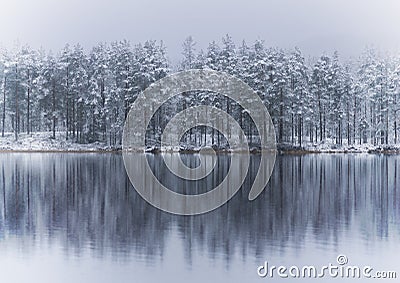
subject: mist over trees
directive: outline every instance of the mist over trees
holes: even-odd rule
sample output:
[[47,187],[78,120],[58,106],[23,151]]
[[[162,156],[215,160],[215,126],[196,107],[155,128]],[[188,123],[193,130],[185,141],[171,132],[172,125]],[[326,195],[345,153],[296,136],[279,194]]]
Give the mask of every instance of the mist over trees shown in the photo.
[[[231,36],[227,35],[219,42],[212,41],[205,50],[198,50],[194,39],[189,36],[182,44],[182,59],[176,64],[171,64],[167,57],[166,47],[160,42],[149,40],[142,44],[132,45],[126,41],[99,44],[86,53],[80,45],[67,45],[56,54],[41,49],[35,50],[26,45],[10,50],[2,50],[0,58],[0,85],[1,125],[2,135],[12,132],[16,141],[21,133],[48,132],[50,137],[67,139],[80,143],[102,142],[113,147],[120,147],[123,124],[130,107],[139,93],[152,83],[171,72],[196,68],[208,68],[229,73],[242,79],[256,91],[271,114],[277,136],[277,141],[281,144],[297,145],[327,143],[339,145],[364,144],[399,144],[398,106],[400,97],[400,57],[381,55],[372,48],[366,49],[357,60],[344,62],[337,52],[306,60],[300,49],[287,50],[267,47],[263,41],[258,40],[250,44],[243,42],[236,46]],[[223,96],[205,92],[191,92],[180,94],[153,117],[149,134],[157,139],[168,121],[174,114],[192,105],[209,104],[228,112],[238,121],[251,140],[256,133],[251,121],[237,104]],[[185,141],[193,145],[220,144],[223,140],[217,130],[199,127],[190,131]]]

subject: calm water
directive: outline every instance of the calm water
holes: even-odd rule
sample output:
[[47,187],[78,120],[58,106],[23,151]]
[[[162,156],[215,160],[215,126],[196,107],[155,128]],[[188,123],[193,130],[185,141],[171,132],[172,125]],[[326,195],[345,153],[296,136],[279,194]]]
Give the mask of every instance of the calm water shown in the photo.
[[[266,190],[253,203],[246,200],[257,166],[257,157],[252,158],[252,167],[243,187],[233,199],[219,209],[207,214],[191,217],[175,216],[160,211],[144,202],[131,186],[126,176],[121,154],[2,153],[0,158],[0,282],[252,282],[282,281],[282,280],[257,277],[257,267],[267,261],[273,265],[325,265],[336,262],[337,255],[345,254],[352,265],[370,265],[376,270],[396,270],[400,276],[399,260],[400,256],[400,156],[370,155],[328,155],[278,156],[273,174]],[[163,171],[159,156],[150,156],[149,161],[166,184],[175,184],[178,191],[184,186]],[[230,162],[229,156],[223,155],[218,158],[218,169],[211,181],[217,184],[226,172]],[[184,156],[186,163],[196,163],[196,157]]]

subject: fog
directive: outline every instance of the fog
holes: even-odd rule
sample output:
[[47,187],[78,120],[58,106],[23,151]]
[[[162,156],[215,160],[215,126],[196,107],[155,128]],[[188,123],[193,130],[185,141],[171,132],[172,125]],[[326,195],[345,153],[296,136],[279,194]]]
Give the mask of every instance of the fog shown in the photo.
[[316,55],[336,49],[344,56],[357,56],[366,45],[372,45],[385,51],[395,51],[400,49],[400,18],[397,13],[400,9],[400,2],[395,0],[374,1],[370,0],[249,0],[245,1],[211,0],[194,1],[176,0],[160,1],[150,0],[146,1],[108,0],[61,0],[57,1],[45,0],[22,0],[6,1],[2,0],[0,7],[0,44],[8,48],[18,42],[22,44],[27,43],[36,48],[43,46],[46,49],[60,50],[66,43],[80,43],[86,48],[90,48],[98,42],[128,39],[134,44],[149,39],[163,40],[168,48],[169,55],[172,60],[179,58],[182,42],[188,35],[192,35],[198,43],[197,49],[206,48],[208,43],[213,40],[219,41],[222,36],[228,33],[238,42],[244,39],[250,43],[257,39],[264,39],[266,45],[287,48],[300,47],[306,54]]

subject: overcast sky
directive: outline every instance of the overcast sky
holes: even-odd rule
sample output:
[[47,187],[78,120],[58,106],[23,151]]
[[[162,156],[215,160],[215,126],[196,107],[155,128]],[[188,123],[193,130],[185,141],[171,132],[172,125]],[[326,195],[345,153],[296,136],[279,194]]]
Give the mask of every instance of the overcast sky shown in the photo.
[[267,46],[276,46],[284,48],[300,47],[306,54],[317,55],[337,49],[344,56],[355,56],[367,45],[373,45],[383,50],[391,51],[400,50],[400,1],[396,0],[232,0],[203,0],[199,1],[181,0],[112,0],[0,0],[0,44],[9,48],[15,41],[58,51],[67,43],[81,43],[86,49],[101,41],[108,41],[127,39],[134,43],[152,39],[163,40],[167,46],[170,58],[174,61],[180,56],[182,42],[188,35],[192,35],[198,43],[197,48],[205,48],[210,41],[219,39],[228,32],[238,43],[244,38],[250,43],[257,39],[264,39]]

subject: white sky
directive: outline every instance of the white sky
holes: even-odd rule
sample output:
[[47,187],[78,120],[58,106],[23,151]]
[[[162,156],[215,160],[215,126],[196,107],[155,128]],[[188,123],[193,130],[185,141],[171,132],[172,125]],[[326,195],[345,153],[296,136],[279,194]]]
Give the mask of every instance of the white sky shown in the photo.
[[218,40],[228,32],[237,43],[244,39],[251,43],[256,39],[264,39],[267,46],[276,46],[285,48],[300,47],[306,54],[317,55],[337,49],[344,56],[358,55],[366,45],[373,45],[383,50],[390,51],[400,50],[400,1],[396,0],[241,0],[160,0],[52,0],[0,0],[0,44],[10,48],[16,41],[56,51],[62,48],[65,43],[81,43],[86,49],[101,41],[111,41],[125,38],[135,43],[150,39],[164,40],[168,48],[170,59],[175,60],[180,57],[182,41],[191,33],[198,43],[197,48],[205,48],[211,40]]

